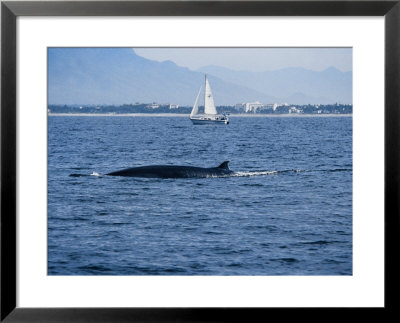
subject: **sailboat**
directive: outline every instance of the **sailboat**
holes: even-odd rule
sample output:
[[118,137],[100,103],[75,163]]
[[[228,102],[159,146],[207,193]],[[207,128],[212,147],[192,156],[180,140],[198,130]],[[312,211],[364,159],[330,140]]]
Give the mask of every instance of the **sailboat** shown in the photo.
[[204,113],[202,114],[199,113],[199,101],[202,88],[201,86],[197,96],[197,97],[189,117],[193,124],[229,124],[229,117],[225,114],[218,114],[215,106],[213,97],[210,85],[207,76],[205,76],[205,80],[204,103]]

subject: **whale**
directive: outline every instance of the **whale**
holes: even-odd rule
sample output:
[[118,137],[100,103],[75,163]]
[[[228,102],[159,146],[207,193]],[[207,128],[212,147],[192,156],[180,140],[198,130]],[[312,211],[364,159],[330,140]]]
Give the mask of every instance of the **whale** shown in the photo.
[[227,176],[233,173],[229,168],[229,161],[225,161],[217,167],[206,168],[202,167],[185,166],[163,165],[155,165],[136,167],[124,169],[106,174],[104,175],[111,176],[138,177],[151,178],[193,178],[218,177]]

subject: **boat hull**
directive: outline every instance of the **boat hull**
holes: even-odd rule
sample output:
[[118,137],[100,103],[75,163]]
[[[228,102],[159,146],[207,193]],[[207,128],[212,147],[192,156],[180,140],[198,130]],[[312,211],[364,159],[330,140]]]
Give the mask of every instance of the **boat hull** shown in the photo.
[[197,125],[210,124],[229,124],[229,119],[225,118],[225,119],[204,118],[190,118],[193,124]]

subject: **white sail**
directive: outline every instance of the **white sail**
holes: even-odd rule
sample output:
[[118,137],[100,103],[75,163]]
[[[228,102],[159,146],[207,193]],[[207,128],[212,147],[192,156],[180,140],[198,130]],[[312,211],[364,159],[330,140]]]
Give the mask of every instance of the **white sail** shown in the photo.
[[190,115],[191,116],[198,114],[198,106],[200,95],[202,88],[201,86],[199,91],[195,102]]
[[204,113],[207,114],[212,114],[216,115],[217,113],[215,106],[211,89],[206,75],[205,80],[205,96]]

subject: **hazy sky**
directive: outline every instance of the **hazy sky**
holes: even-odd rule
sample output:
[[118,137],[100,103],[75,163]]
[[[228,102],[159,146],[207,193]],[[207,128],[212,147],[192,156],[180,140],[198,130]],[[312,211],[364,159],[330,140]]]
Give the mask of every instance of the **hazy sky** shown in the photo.
[[170,60],[181,66],[194,70],[203,66],[214,65],[225,67],[236,70],[258,71],[273,70],[289,67],[301,67],[316,71],[321,71],[332,66],[342,71],[352,71],[352,48],[135,48],[136,53],[141,56],[158,61]]

